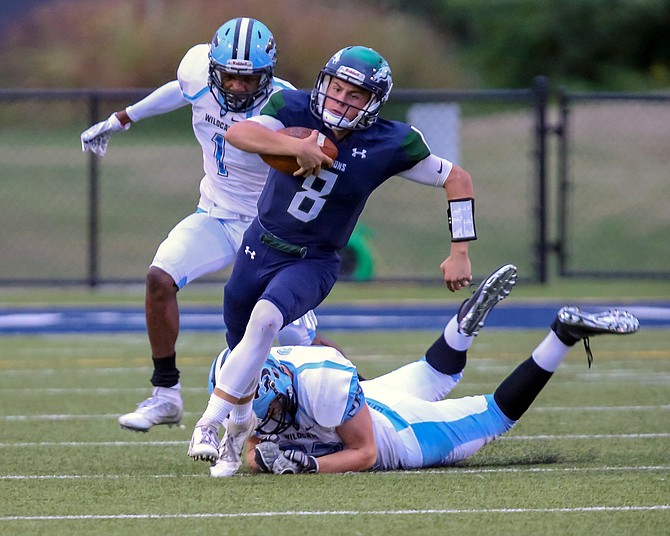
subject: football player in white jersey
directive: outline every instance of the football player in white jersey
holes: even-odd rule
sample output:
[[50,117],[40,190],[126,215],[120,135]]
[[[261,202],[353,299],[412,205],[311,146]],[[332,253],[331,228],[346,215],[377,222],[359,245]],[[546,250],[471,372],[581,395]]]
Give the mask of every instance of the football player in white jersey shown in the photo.
[[[244,232],[257,213],[257,203],[268,173],[268,166],[255,154],[244,152],[226,143],[224,133],[234,123],[256,115],[272,93],[282,89],[295,89],[291,84],[274,76],[276,46],[272,33],[262,22],[251,18],[236,18],[226,22],[216,32],[211,43],[194,45],[186,54],[177,69],[177,79],[157,89],[141,101],[113,114],[106,120],[91,127],[81,135],[82,148],[104,157],[111,134],[129,129],[133,122],[191,105],[193,131],[202,148],[204,170],[196,212],[179,222],[160,245],[148,270],[146,288],[146,320],[154,367],[151,383],[154,387],[152,396],[140,403],[135,411],[121,416],[118,421],[123,429],[146,432],[155,425],[164,424],[171,426],[180,422],[183,412],[178,370],[176,366],[176,345],[179,329],[177,291],[198,277],[224,268],[233,263]],[[315,337],[316,317],[311,312],[279,332],[279,344],[311,344]],[[251,421],[251,403],[237,408],[231,416],[233,423],[247,430]]]
[[[576,307],[564,307],[558,313],[548,334],[527,359],[512,372],[492,394],[444,400],[462,377],[467,351],[492,308],[509,294],[516,281],[516,267],[506,264],[485,279],[470,299],[465,301],[423,358],[372,380],[359,382],[355,366],[336,349],[318,346],[274,348],[264,366],[254,404],[254,410],[259,419],[256,436],[249,441],[247,459],[250,470],[281,474],[410,469],[451,465],[470,456],[514,426],[546,384],[574,344],[593,335],[635,333],[639,327],[639,321],[628,312],[613,310],[589,313]],[[214,388],[217,369],[226,356],[225,351],[214,361],[210,375],[210,391]],[[209,469],[213,476],[228,476],[228,472],[220,471],[218,463]]]

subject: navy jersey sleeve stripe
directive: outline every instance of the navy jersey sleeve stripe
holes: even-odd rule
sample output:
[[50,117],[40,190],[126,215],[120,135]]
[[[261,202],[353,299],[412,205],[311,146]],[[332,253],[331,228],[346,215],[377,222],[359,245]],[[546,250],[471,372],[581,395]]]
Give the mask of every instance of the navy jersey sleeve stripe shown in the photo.
[[419,133],[413,129],[410,129],[402,142],[402,145],[408,156],[409,161],[415,164],[429,156],[431,153],[425,142]]
[[261,115],[268,115],[277,118],[281,109],[285,107],[286,103],[283,95],[284,91],[282,90],[274,93],[266,103],[261,110]]

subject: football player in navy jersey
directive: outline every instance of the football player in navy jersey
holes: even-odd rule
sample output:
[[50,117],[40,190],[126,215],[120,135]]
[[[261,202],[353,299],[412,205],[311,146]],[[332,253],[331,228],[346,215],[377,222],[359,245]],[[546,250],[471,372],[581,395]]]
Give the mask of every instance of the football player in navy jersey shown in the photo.
[[[451,239],[451,253],[441,265],[444,280],[449,290],[454,291],[467,287],[472,279],[467,241],[476,239],[474,216],[474,191],[470,175],[458,166],[431,153],[420,132],[406,123],[381,119],[377,116],[392,90],[392,75],[387,61],[373,49],[353,45],[338,51],[321,70],[311,93],[299,91],[280,91],[272,95],[258,116],[231,126],[225,134],[226,142],[246,152],[294,156],[301,167],[292,175],[272,169],[259,200],[258,214],[245,233],[232,273],[224,292],[224,317],[230,354],[218,374],[216,388],[203,415],[196,425],[187,454],[195,459],[214,461],[219,457],[218,429],[235,405],[251,405],[260,371],[276,334],[281,328],[320,304],[336,282],[340,262],[337,251],[346,244],[370,194],[388,179],[397,176],[431,186],[444,188],[447,196]],[[316,141],[318,133],[326,135],[336,144],[339,154],[335,161],[322,153]],[[280,128],[298,126],[314,129],[310,138],[298,139],[276,133]]]

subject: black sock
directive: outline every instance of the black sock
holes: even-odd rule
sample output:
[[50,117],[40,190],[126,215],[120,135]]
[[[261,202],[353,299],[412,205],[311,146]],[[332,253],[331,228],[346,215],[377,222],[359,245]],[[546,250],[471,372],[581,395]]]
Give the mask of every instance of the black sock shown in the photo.
[[552,323],[551,328],[562,343],[568,346],[574,346],[580,339],[574,337],[567,333],[562,324],[559,321],[557,316]]
[[427,362],[435,369],[441,373],[451,375],[459,373],[464,370],[466,363],[467,352],[456,350],[449,346],[446,342],[442,334],[428,350],[425,355]]
[[179,376],[180,372],[176,367],[176,353],[169,356],[157,358],[152,358],[154,365],[154,371],[150,381],[156,387],[171,387],[175,385],[179,382]]
[[494,399],[499,407],[506,416],[516,422],[526,411],[549,380],[553,373],[540,368],[531,357],[522,363],[499,385],[494,394]]

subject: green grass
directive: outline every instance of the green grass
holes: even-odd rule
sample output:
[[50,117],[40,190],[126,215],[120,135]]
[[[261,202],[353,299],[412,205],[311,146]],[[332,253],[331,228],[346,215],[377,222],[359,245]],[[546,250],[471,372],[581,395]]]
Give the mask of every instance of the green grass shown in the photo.
[[[145,335],[11,336],[0,338],[0,419],[3,431],[0,441],[0,534],[212,534],[409,534],[442,535],[451,530],[460,534],[667,534],[669,516],[668,400],[670,396],[670,330],[659,328],[624,337],[603,337],[592,340],[595,363],[589,371],[581,347],[576,348],[529,411],[505,439],[495,442],[455,468],[406,472],[282,477],[240,475],[224,480],[211,479],[204,464],[192,462],[185,453],[191,430],[207,401],[205,385],[208,366],[222,343],[220,334],[181,334],[179,348],[186,412],[182,428],[158,428],[145,435],[120,430],[114,419],[148,394],[148,347]],[[465,377],[452,396],[491,392],[511,369],[526,356],[545,333],[537,330],[502,331],[484,329],[471,350]],[[361,333],[332,333],[365,375],[372,377],[418,357],[435,338],[433,332]]]

